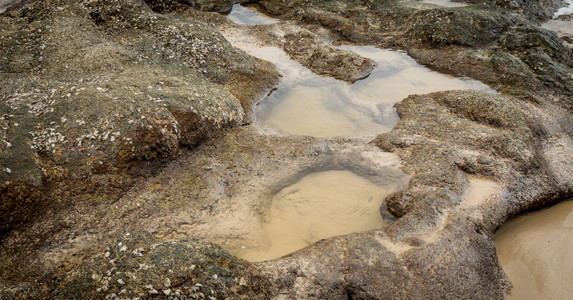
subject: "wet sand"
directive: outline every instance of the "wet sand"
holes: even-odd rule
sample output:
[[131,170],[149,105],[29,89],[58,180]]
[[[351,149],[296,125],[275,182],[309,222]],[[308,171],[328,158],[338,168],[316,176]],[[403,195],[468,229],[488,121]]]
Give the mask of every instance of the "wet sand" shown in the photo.
[[495,240],[498,257],[503,268],[513,285],[511,295],[507,295],[505,299],[570,299],[573,294],[573,201],[569,200],[547,209],[525,215],[509,221],[500,228],[495,236]]
[[321,239],[350,233],[382,228],[387,225],[378,211],[388,193],[388,189],[380,187],[361,177],[349,171],[326,171],[309,174],[296,183],[283,189],[273,197],[269,212],[263,216],[263,228],[268,237],[269,245],[262,245],[257,249],[242,249],[233,254],[252,262],[260,261],[277,258],[305,247]]

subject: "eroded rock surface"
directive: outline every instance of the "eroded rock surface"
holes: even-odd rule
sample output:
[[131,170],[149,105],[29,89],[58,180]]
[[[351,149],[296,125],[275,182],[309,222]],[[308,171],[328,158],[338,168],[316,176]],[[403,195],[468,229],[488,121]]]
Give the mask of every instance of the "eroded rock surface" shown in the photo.
[[[501,298],[511,288],[497,260],[492,234],[508,217],[542,207],[573,197],[573,103],[572,50],[559,36],[530,22],[531,16],[544,21],[562,3],[558,1],[502,1],[459,8],[440,8],[415,1],[278,1],[272,0],[246,1],[283,20],[278,24],[249,27],[229,23],[221,14],[203,12],[226,10],[227,1],[78,1],[56,0],[38,2],[0,14],[0,173],[2,216],[0,254],[2,296],[45,297],[74,294],[77,288],[94,297],[124,293],[151,295],[143,282],[124,278],[115,271],[142,272],[156,291],[161,284],[173,294],[198,282],[229,298],[336,299]],[[433,69],[481,80],[499,91],[499,95],[468,91],[453,91],[410,96],[397,105],[401,120],[391,132],[379,136],[368,145],[365,140],[274,136],[261,136],[251,127],[228,129],[252,121],[252,105],[277,82],[274,67],[233,48],[209,22],[226,32],[249,32],[262,45],[277,45],[316,72],[352,81],[369,69],[369,63],[351,55],[354,67],[322,69],[322,65],[338,58],[329,41],[378,45],[405,51]],[[411,176],[408,187],[389,196],[381,209],[398,218],[389,228],[331,238],[277,260],[253,264],[239,261],[218,248],[195,240],[182,242],[196,236],[221,243],[242,237],[265,208],[263,199],[312,169],[358,168],[368,177],[390,164],[399,166],[401,157],[403,170]],[[108,249],[117,249],[116,269],[108,282],[108,295],[87,277],[109,271]],[[476,197],[475,185],[486,181],[493,192]],[[237,223],[231,227],[217,226],[231,211]],[[197,264],[197,259],[206,261],[196,273],[186,274],[182,268]],[[133,251],[157,245],[151,252],[122,253],[122,245]],[[160,275],[172,273],[180,275],[167,286]],[[146,230],[154,234],[126,237],[124,233]],[[145,262],[151,268],[136,271],[139,262]],[[223,266],[216,278],[208,271]],[[164,265],[165,259],[176,261],[177,265]]]
[[304,30],[299,32],[285,35],[285,40],[284,48],[285,52],[289,54],[292,59],[298,61],[316,73],[322,75],[329,75],[335,78],[346,81],[351,83],[368,76],[377,64],[371,59],[362,57],[354,52],[336,49],[332,47],[318,44],[315,39],[314,34],[307,30]]
[[68,273],[63,278],[52,278],[44,285],[24,285],[12,287],[3,296],[16,299],[45,297],[57,299],[79,298],[84,299],[152,298],[165,297],[188,297],[198,299],[210,298],[235,299],[260,299],[268,297],[265,287],[269,283],[247,263],[232,256],[218,246],[196,240],[188,240],[177,243],[168,242],[155,239],[150,233],[127,233],[112,240],[101,253],[86,261],[79,267]]
[[[0,112],[2,126],[0,130],[0,181],[3,218],[2,233],[40,216],[39,211],[45,210],[55,202],[65,202],[68,206],[75,190],[92,189],[100,196],[127,187],[134,176],[151,172],[163,161],[171,160],[179,154],[181,147],[192,147],[217,134],[224,128],[250,122],[253,103],[276,83],[278,75],[272,66],[257,60],[234,48],[211,26],[204,23],[154,13],[143,1],[38,1],[20,10],[6,12],[0,16],[0,77],[2,82]],[[53,189],[54,184],[59,193],[42,194],[43,190]]]

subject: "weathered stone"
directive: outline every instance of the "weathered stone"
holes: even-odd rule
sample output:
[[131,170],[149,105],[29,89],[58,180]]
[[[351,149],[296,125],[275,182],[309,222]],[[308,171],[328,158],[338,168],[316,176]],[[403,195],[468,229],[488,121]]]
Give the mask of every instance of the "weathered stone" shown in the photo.
[[[530,23],[531,15],[543,20],[553,12],[560,1],[496,1],[497,6],[480,4],[462,8],[439,8],[414,1],[283,1],[269,0],[255,1],[262,9],[283,19],[281,24],[253,29],[257,36],[275,40],[265,44],[292,47],[291,54],[306,59],[308,51],[330,62],[332,48],[321,48],[323,30],[331,30],[328,39],[377,45],[406,51],[420,62],[434,69],[478,79],[497,89],[500,94],[454,91],[410,96],[396,106],[401,120],[391,132],[378,136],[371,144],[400,156],[411,178],[408,187],[389,196],[381,211],[399,217],[388,228],[327,239],[280,259],[251,265],[238,261],[214,246],[184,239],[211,229],[218,221],[212,211],[252,209],[263,194],[270,194],[310,169],[341,168],[376,168],[355,151],[370,148],[362,140],[259,136],[252,127],[231,129],[225,137],[217,134],[225,128],[248,122],[250,109],[259,96],[274,84],[277,75],[272,66],[232,48],[213,27],[197,20],[222,25],[224,17],[199,10],[221,10],[228,2],[207,1],[191,5],[166,1],[79,1],[56,0],[39,2],[21,10],[13,9],[0,15],[0,79],[4,83],[0,89],[0,181],[5,185],[0,194],[2,218],[0,253],[4,259],[0,263],[2,297],[70,297],[79,290],[93,298],[121,296],[122,292],[152,297],[185,295],[185,283],[199,283],[200,296],[211,297],[208,287],[222,297],[337,299],[501,298],[510,287],[497,260],[492,234],[508,217],[573,197],[571,51],[557,36]],[[469,199],[475,179],[487,181],[499,188],[486,198]],[[111,235],[142,228],[179,243],[170,244],[145,235],[112,239]],[[196,147],[163,169],[160,165],[181,153],[183,147]],[[93,274],[105,276],[109,293],[102,293],[101,281],[89,281]],[[136,183],[136,174],[156,175]],[[108,276],[110,258],[117,267]],[[124,271],[143,274],[130,279]],[[139,268],[139,259],[151,267]],[[157,245],[149,252],[138,250]],[[168,277],[169,270],[181,276]],[[53,273],[54,279],[40,278]],[[111,241],[109,249],[100,248]]]
[[42,297],[57,298],[99,299],[120,297],[132,299],[152,297],[161,292],[167,296],[174,294],[180,297],[198,297],[202,294],[211,297],[229,299],[261,299],[267,297],[266,287],[269,283],[249,264],[234,257],[218,246],[195,239],[174,243],[158,240],[148,233],[127,233],[112,240],[101,252],[61,278],[49,279],[32,286],[20,286],[0,293],[3,299],[12,297],[21,299]]
[[[149,161],[167,161],[177,156],[181,147],[192,147],[228,128],[252,120],[252,107],[257,98],[272,88],[278,77],[274,68],[234,48],[212,27],[203,23],[156,14],[142,1],[89,1],[79,2],[59,0],[50,2],[39,1],[9,15],[0,16],[0,78],[4,83],[0,91],[0,115],[13,115],[2,130],[0,165],[14,172],[0,172],[0,185],[4,195],[18,187],[43,189],[43,185],[56,181],[69,180],[89,181],[95,174],[143,174],[142,170],[150,167]],[[6,199],[7,211],[15,211],[11,205],[26,200],[19,198]],[[9,228],[15,223],[6,221],[2,226]],[[43,201],[51,201],[48,193]]]
[[362,57],[353,52],[336,49],[326,45],[321,45],[317,43],[313,34],[309,30],[304,30],[297,33],[285,35],[284,51],[294,60],[299,62],[310,69],[314,72],[321,75],[326,75],[352,83],[369,75],[376,65],[376,63],[370,59]]

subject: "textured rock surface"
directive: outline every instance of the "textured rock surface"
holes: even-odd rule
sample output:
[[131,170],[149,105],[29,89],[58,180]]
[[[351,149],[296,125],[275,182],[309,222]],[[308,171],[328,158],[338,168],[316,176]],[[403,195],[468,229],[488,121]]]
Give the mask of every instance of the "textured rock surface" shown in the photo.
[[188,240],[177,243],[172,243],[155,239],[148,233],[128,233],[112,240],[101,252],[61,278],[53,278],[45,284],[15,286],[3,292],[3,299],[43,298],[64,299],[120,299],[173,297],[177,298],[186,297],[197,299],[261,299],[268,297],[265,291],[268,282],[247,263],[232,256],[218,246],[197,240]]
[[[246,1],[282,19],[280,24],[248,27],[231,24],[221,15],[204,11],[224,11],[228,1],[41,1],[0,15],[0,192],[2,218],[0,256],[1,297],[64,297],[79,291],[99,299],[109,295],[151,296],[154,289],[162,296],[197,292],[222,298],[331,299],[420,299],[500,298],[511,288],[497,260],[492,234],[508,217],[573,197],[573,108],[572,49],[556,35],[529,21],[548,18],[561,1],[500,1],[461,8],[440,8],[415,1],[269,1]],[[260,136],[253,127],[226,129],[251,121],[252,105],[277,81],[273,67],[230,46],[210,23],[229,31],[248,32],[263,45],[280,46],[308,67],[332,76],[358,78],[354,70],[322,69],[311,64],[332,61],[329,54],[316,61],[308,57],[332,51],[329,42],[369,44],[406,51],[420,62],[436,70],[481,80],[499,91],[499,95],[466,91],[439,92],[427,95],[412,95],[396,106],[401,120],[390,133],[382,134],[369,144],[361,139],[325,139]],[[380,152],[376,147],[401,157],[404,171],[411,175],[408,187],[389,196],[381,210],[398,217],[388,228],[327,239],[280,259],[252,265],[235,259],[215,246],[189,239],[196,235],[212,240],[236,239],[249,233],[248,226],[265,207],[262,199],[311,171],[347,167],[366,177],[377,175],[394,155]],[[491,195],[472,197],[475,180],[487,181],[496,187]],[[238,221],[232,232],[217,225],[231,213]],[[149,283],[124,277],[127,271],[149,279]],[[145,234],[126,237],[125,232],[150,231],[156,238]],[[138,269],[143,262],[151,268]],[[192,264],[197,272],[187,272]]]
[[368,76],[377,64],[371,59],[362,57],[355,53],[350,51],[341,50],[325,45],[318,44],[313,33],[307,30],[304,30],[299,32],[285,35],[285,40],[284,48],[285,52],[289,54],[292,59],[299,62],[316,73],[322,75],[328,75],[351,83]]
[[234,48],[212,27],[204,23],[156,14],[142,1],[64,1],[36,2],[18,11],[7,12],[0,16],[0,78],[3,84],[0,90],[0,114],[2,125],[0,132],[0,183],[3,211],[6,222],[2,222],[1,232],[38,216],[25,212],[30,205],[50,205],[49,201],[67,201],[52,193],[53,199],[37,194],[36,190],[64,181],[70,186],[79,185],[85,188],[125,187],[132,176],[152,171],[158,163],[177,157],[181,147],[192,147],[220,132],[222,128],[235,126],[250,121],[253,102],[275,85],[277,75],[272,66],[257,60]]
[[[515,99],[476,92],[445,92],[419,96],[410,96],[397,106],[401,119],[392,132],[380,136],[372,143],[387,151],[396,151],[405,162],[405,170],[412,175],[408,189],[389,196],[387,204],[389,210],[400,218],[385,230],[327,240],[282,259],[260,264],[282,295],[288,297],[325,299],[343,297],[349,294],[353,299],[436,298],[502,298],[508,284],[498,263],[492,235],[507,217],[520,212],[548,205],[573,196],[573,160],[565,153],[573,147],[570,135],[562,136],[561,130],[571,131],[571,115],[549,117],[541,113],[539,108],[524,104]],[[488,198],[469,199],[471,178],[479,178],[495,182],[503,188]]]

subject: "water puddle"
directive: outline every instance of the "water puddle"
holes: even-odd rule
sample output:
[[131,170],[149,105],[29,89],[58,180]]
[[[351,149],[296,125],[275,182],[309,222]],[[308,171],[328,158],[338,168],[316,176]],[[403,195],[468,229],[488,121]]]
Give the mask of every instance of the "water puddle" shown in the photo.
[[238,24],[253,25],[265,25],[269,24],[278,23],[279,21],[273,18],[264,15],[260,13],[254,8],[250,7],[246,7],[239,4],[234,4],[231,11],[227,17],[232,21]]
[[422,2],[439,6],[446,7],[465,7],[469,5],[465,3],[455,2],[448,0],[423,0]]
[[254,262],[277,258],[305,247],[321,239],[334,236],[382,228],[392,221],[392,217],[387,216],[388,220],[383,219],[379,210],[386,196],[393,188],[388,186],[381,187],[349,171],[333,170],[308,174],[294,184],[283,189],[272,197],[269,212],[263,216],[262,227],[268,239],[266,244],[253,249],[245,248],[237,250],[233,254],[249,261]]
[[390,131],[399,120],[393,105],[411,94],[423,94],[442,90],[473,89],[494,92],[489,87],[478,81],[450,76],[436,72],[418,64],[405,53],[368,46],[341,46],[340,49],[353,51],[363,56],[374,60],[378,65],[368,78],[349,84],[332,78],[316,75],[299,64],[290,60],[282,51],[266,49],[272,53],[265,54],[253,52],[252,54],[275,63],[284,77],[278,90],[261,102],[256,111],[257,122],[271,125],[288,134],[305,135],[330,138],[340,136],[344,137],[374,135]]
[[[473,80],[453,77],[436,72],[418,64],[405,53],[366,46],[339,46],[343,50],[350,50],[375,61],[377,65],[369,77],[351,84],[328,77],[320,76],[291,59],[279,47],[260,47],[253,36],[236,32],[227,32],[224,37],[235,46],[254,56],[274,63],[283,77],[277,89],[255,108],[256,126],[266,134],[305,135],[320,137],[354,137],[374,135],[390,131],[399,120],[393,105],[411,94],[422,94],[445,90],[472,89],[495,92],[483,83]],[[399,176],[382,180],[361,177],[352,172],[336,170],[312,173],[303,177],[295,183],[277,192],[271,199],[265,198],[259,225],[255,219],[237,223],[249,230],[249,238],[244,235],[239,227],[233,232],[224,234],[219,242],[235,255],[251,262],[275,259],[303,248],[322,239],[334,236],[383,228],[395,219],[380,208],[387,194],[395,191],[404,184],[404,178]],[[244,7],[236,7],[230,14],[237,13]],[[380,173],[382,169],[377,168],[375,173]]]
[[498,257],[503,268],[513,285],[511,295],[506,296],[506,299],[569,299],[573,293],[573,201],[569,200],[547,209],[525,215],[509,221],[501,227],[495,235],[495,240]]
[[555,32],[559,34],[566,34],[573,35],[573,21],[555,20],[550,20],[550,21],[543,23],[541,27]]

